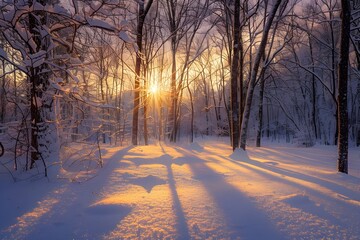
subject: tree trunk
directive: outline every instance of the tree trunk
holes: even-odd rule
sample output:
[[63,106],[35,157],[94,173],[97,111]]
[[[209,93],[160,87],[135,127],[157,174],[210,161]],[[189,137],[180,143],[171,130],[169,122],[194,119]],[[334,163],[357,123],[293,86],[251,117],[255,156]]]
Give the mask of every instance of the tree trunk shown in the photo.
[[231,129],[231,140],[233,151],[239,147],[239,116],[238,95],[238,91],[239,69],[239,61],[240,47],[239,49],[240,39],[240,0],[236,0],[234,4],[234,23],[233,30],[234,34],[233,39],[233,55],[231,67],[231,76],[230,99],[230,112],[231,126],[230,131]]
[[[44,158],[41,156],[40,145],[40,139],[44,140],[46,127],[44,119],[46,110],[50,110],[50,105],[43,95],[48,88],[49,84],[48,77],[49,79],[48,68],[46,62],[38,66],[30,66],[28,79],[31,85],[30,94],[30,111],[31,133],[30,146],[31,144],[30,165],[31,170],[35,165],[36,160],[42,159],[45,166]],[[40,37],[39,29],[43,26],[47,24],[47,18],[45,12],[39,12],[35,17],[34,13],[29,15],[29,30],[33,37],[36,49],[30,48],[29,50],[30,54],[47,54],[48,46],[49,44],[48,37],[44,38]],[[48,2],[44,1],[39,1],[40,4],[44,5]],[[29,5],[33,5],[33,2],[29,0]],[[45,168],[45,175],[47,175],[46,170],[46,165]],[[45,59],[48,56],[41,56]]]
[[265,74],[263,71],[263,73],[260,80],[260,86],[259,97],[259,101],[258,120],[258,124],[256,140],[256,147],[261,147],[261,141],[263,125],[263,106],[264,96],[265,78]]
[[169,116],[169,121],[170,127],[168,132],[170,133],[170,141],[172,142],[176,142],[176,138],[177,114],[177,102],[176,81],[176,46],[175,48],[176,42],[176,35],[174,38],[174,35],[171,39],[172,45],[172,62],[171,83],[171,104]]
[[313,52],[313,46],[311,36],[310,38],[310,34],[308,37],[310,52],[310,56],[312,68],[312,111],[311,113],[312,119],[313,132],[314,132],[315,139],[318,139],[318,135],[317,118],[317,110],[316,112],[317,106],[317,92],[316,85],[315,68],[315,64]]
[[143,116],[144,140],[144,144],[147,145],[148,145],[148,83],[146,77],[147,79],[147,68],[149,66],[144,67],[143,78],[144,76],[144,89],[143,106]]
[[193,143],[194,139],[194,115],[195,113],[194,108],[193,97],[190,86],[189,79],[189,73],[187,70],[187,89],[189,94],[191,110],[191,114],[190,131],[190,143]]
[[[360,79],[358,79],[356,95],[355,95],[357,100],[355,102],[355,131],[356,145],[357,147],[360,146]],[[354,51],[356,52],[357,64],[357,71],[360,72],[360,54],[358,51]],[[358,49],[360,49],[360,40],[357,44]]]
[[[5,62],[6,61],[2,60],[2,72],[0,92],[0,123],[5,123],[6,111],[6,97],[5,80]],[[16,92],[16,89],[15,90]]]
[[138,48],[136,56],[135,71],[134,95],[133,106],[132,127],[132,144],[134,145],[138,145],[138,129],[140,97],[140,80],[141,62],[142,56],[141,58],[142,50],[142,36],[143,26],[145,18],[144,9],[144,1],[140,1],[138,2],[139,6],[138,20],[137,31],[137,36],[136,40]]
[[135,71],[134,97],[133,103],[134,103],[133,109],[132,130],[132,144],[134,145],[138,145],[138,130],[140,97],[140,76],[141,72],[142,50],[142,46],[143,28],[145,19],[148,12],[152,4],[153,0],[149,0],[145,9],[144,4],[144,0],[139,0],[141,1],[138,1],[139,6],[138,13],[137,34],[136,41],[138,47],[138,51],[136,56]]
[[338,137],[338,171],[344,173],[348,174],[348,121],[347,98],[347,89],[348,73],[349,51],[350,29],[350,16],[351,12],[350,8],[350,4],[348,0],[341,0],[342,12],[341,32],[340,47],[340,59],[338,67],[338,107],[338,130],[339,128]]

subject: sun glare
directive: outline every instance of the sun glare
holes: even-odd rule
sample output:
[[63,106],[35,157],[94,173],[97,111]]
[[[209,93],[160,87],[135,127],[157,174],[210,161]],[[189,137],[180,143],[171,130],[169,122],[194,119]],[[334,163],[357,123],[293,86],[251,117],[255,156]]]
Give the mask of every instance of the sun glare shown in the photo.
[[158,90],[158,86],[154,84],[150,86],[149,90],[151,94],[157,94]]

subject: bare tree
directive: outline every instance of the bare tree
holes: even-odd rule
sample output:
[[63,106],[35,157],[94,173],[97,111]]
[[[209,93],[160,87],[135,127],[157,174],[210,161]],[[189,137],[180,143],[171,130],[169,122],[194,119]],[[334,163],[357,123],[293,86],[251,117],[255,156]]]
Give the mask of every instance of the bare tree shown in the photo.
[[338,127],[339,131],[338,136],[338,171],[348,174],[348,111],[347,106],[348,78],[349,52],[350,30],[350,23],[351,15],[350,2],[347,0],[342,0],[341,3],[342,11],[341,34],[340,43],[341,41],[340,50],[340,58],[338,70],[338,111]]
[[239,147],[239,117],[238,92],[239,70],[240,57],[242,45],[240,41],[241,30],[240,21],[240,0],[235,0],[234,6],[234,10],[233,39],[233,53],[231,67],[231,77],[230,100],[230,110],[231,128],[230,126],[231,132],[231,141],[233,149],[234,150]]
[[140,94],[140,89],[141,69],[141,65],[143,57],[142,47],[143,29],[144,24],[147,13],[148,13],[153,2],[153,0],[149,0],[145,6],[144,0],[140,0],[142,1],[138,1],[138,18],[136,35],[137,51],[135,67],[135,75],[134,98],[133,115],[132,126],[132,144],[137,146],[138,142],[137,138],[138,136],[138,121],[139,116]]

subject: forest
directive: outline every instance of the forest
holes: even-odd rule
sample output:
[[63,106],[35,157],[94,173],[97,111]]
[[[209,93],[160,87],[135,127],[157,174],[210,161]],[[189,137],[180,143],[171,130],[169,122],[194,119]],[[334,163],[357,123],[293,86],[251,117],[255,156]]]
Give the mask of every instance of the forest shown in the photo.
[[65,160],[74,145],[81,146],[92,165],[102,166],[101,146],[147,145],[158,141],[173,143],[184,141],[193,142],[195,138],[207,136],[228,138],[233,150],[250,145],[260,147],[263,141],[284,142],[307,148],[316,145],[339,145],[338,171],[347,173],[347,146],[360,146],[360,2],[341,0],[147,0],[130,1],[124,0],[0,0],[0,141],[4,145],[7,162],[2,161],[0,167],[9,170],[27,171],[35,168],[45,176],[49,167]]

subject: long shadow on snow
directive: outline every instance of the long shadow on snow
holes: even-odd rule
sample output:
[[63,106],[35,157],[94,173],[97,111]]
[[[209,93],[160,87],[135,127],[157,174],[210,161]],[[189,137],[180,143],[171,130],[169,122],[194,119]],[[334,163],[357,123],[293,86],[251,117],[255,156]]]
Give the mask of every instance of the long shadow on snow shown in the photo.
[[177,233],[178,233],[177,239],[190,239],[189,230],[186,219],[181,202],[180,201],[178,193],[176,189],[176,183],[174,178],[173,171],[171,165],[167,165],[168,181],[171,192],[171,193],[173,204],[174,209],[177,217],[176,222]]
[[[54,209],[53,218],[48,219],[39,230],[30,235],[29,239],[49,238],[50,236],[42,236],[42,232],[51,232],[52,236],[62,236],[61,239],[76,239],[78,238],[99,239],[104,235],[116,228],[117,224],[131,212],[131,207],[126,205],[106,204],[96,204],[101,198],[101,193],[111,180],[113,172],[120,163],[120,159],[134,147],[130,146],[122,149],[109,158],[109,162],[107,162],[96,177],[91,179],[84,183],[73,183],[68,190],[73,198],[66,199],[60,197],[58,206]],[[76,199],[76,196],[81,196],[81,199]]]
[[[335,190],[337,193],[342,195],[343,199],[347,199],[352,200],[360,204],[360,197],[359,193],[352,190],[346,187],[331,181],[314,176],[309,175],[297,172],[293,170],[285,169],[281,168],[276,164],[272,165],[272,162],[261,162],[256,160],[250,159],[250,161],[234,160],[224,156],[224,160],[227,160],[235,164],[252,170],[256,170],[261,173],[272,172],[280,175],[289,177],[301,180],[305,182],[313,184],[317,184],[326,188]],[[359,178],[352,176],[343,176],[349,178],[353,181],[360,180]],[[275,178],[285,180],[284,177],[278,176]],[[355,199],[351,199],[351,195],[352,196],[356,195]],[[271,174],[267,173],[269,176],[276,177]],[[210,151],[206,151],[210,153],[215,153]],[[218,162],[220,160],[213,158]],[[294,182],[287,179],[286,179],[289,182]],[[266,159],[263,155],[262,158]],[[297,155],[292,155],[295,157]],[[311,188],[310,188],[312,190],[316,190]],[[302,186],[304,185],[298,184]]]
[[[181,158],[177,158],[175,159],[166,152],[162,145],[160,145],[163,154],[157,157],[149,158],[142,158],[141,155],[133,153],[127,153],[126,156],[131,158],[125,160],[130,161],[137,166],[146,165],[162,165],[166,167],[167,173],[167,177],[172,199],[172,203],[176,216],[176,228],[177,234],[176,239],[191,239],[186,219],[181,202],[180,201],[178,193],[176,189],[176,183],[173,172],[172,168],[172,164],[183,165],[185,161]],[[155,179],[158,184],[164,183],[158,178],[153,176],[141,177],[140,178],[133,175],[129,175],[128,178],[129,183],[142,186],[147,192],[151,192],[152,188],[157,185],[152,183]]]
[[[153,159],[153,164],[161,164],[166,166],[168,182],[171,193],[172,200],[173,204],[173,208],[175,212],[176,216],[176,223],[177,235],[176,239],[191,239],[189,232],[189,230],[186,219],[181,202],[180,201],[178,193],[176,189],[176,183],[173,172],[172,168],[172,164],[177,164],[182,165],[183,163],[178,161],[174,163],[174,159],[169,155],[168,155],[163,147],[163,145],[160,145],[161,149],[164,154],[158,158]],[[143,164],[147,164],[149,163],[145,163]]]
[[[295,171],[272,166],[255,160],[252,160],[244,162],[232,160],[229,160],[236,164],[240,165],[244,167],[251,167],[252,170],[257,170],[263,173],[267,171],[272,172],[278,174],[277,178],[279,178],[290,182],[294,182],[286,178],[282,177],[285,176],[300,180],[312,184],[316,184],[326,188],[329,190],[333,189],[337,193],[342,195],[343,199],[353,200],[355,202],[359,202],[357,203],[360,204],[360,197],[359,193],[349,189],[339,184],[335,183],[316,177],[301,173]],[[306,187],[312,190],[320,192],[320,190],[313,189],[309,187]],[[353,199],[351,197],[355,195],[356,197]],[[305,186],[300,184],[298,185]]]
[[200,181],[209,193],[224,216],[229,236],[232,239],[267,239],[271,236],[275,239],[285,239],[286,237],[281,234],[266,215],[258,209],[252,201],[247,196],[243,194],[237,189],[225,181],[225,180],[222,176],[215,172],[204,163],[206,160],[198,158],[195,153],[177,147],[178,152],[182,152],[187,156],[191,156],[192,159],[188,163],[194,175],[194,178]]
[[[279,181],[285,184],[289,184],[297,188],[301,189],[305,189],[309,192],[318,197],[332,202],[332,206],[346,208],[349,206],[339,199],[334,198],[334,196],[327,194],[316,188],[309,187],[305,184],[313,184],[322,186],[328,188],[327,190],[333,189],[340,192],[342,194],[350,194],[351,191],[347,189],[339,189],[339,185],[314,177],[313,177],[289,170],[282,169],[278,168],[253,160],[242,162],[237,161],[228,159],[233,163],[247,169],[269,177],[269,181]],[[329,213],[322,208],[317,208],[317,211],[314,211],[314,208],[310,207],[303,206],[302,210],[309,213],[314,214],[321,218],[329,220],[336,225],[345,220],[343,219],[339,219]],[[303,184],[296,182],[298,180],[302,181],[307,183]],[[352,205],[352,207],[359,208],[355,205]],[[345,200],[349,197],[344,196]],[[278,175],[271,174],[273,173],[278,174]],[[293,178],[294,180],[289,179]]]

